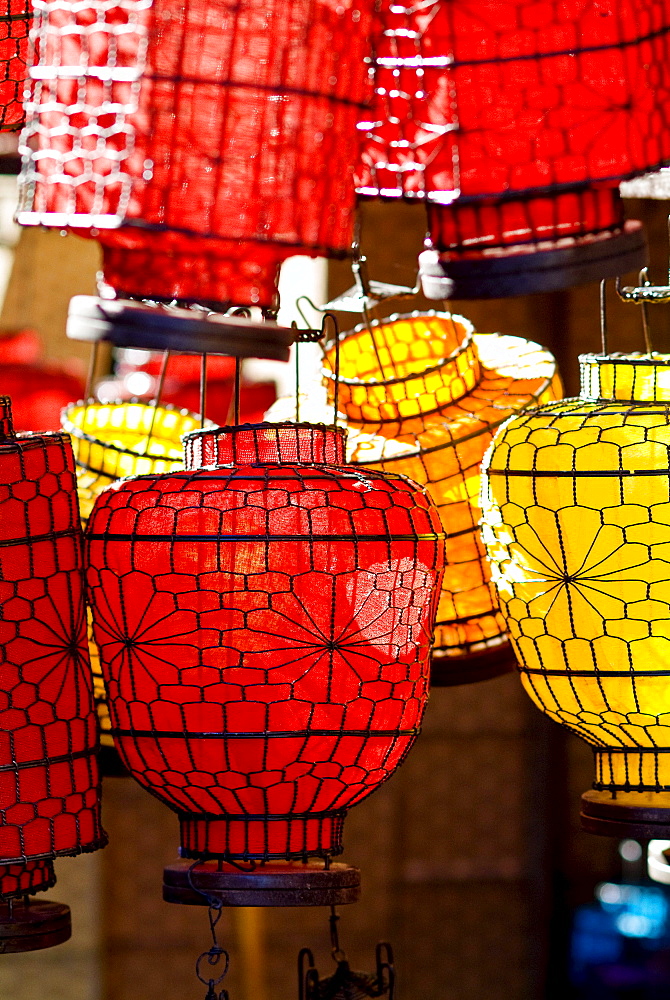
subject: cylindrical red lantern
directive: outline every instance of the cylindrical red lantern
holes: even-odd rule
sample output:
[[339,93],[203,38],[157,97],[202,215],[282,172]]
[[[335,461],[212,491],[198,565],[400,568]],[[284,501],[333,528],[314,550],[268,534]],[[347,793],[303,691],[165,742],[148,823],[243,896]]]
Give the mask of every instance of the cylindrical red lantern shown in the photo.
[[0,898],[7,899],[48,887],[55,881],[51,862],[54,857],[93,850],[105,844],[99,813],[100,794],[97,759],[97,731],[88,658],[82,572],[82,539],[76,495],[73,454],[66,434],[13,434],[9,398],[0,396]]
[[358,150],[356,123],[368,90],[364,62],[368,50],[371,0],[341,3],[337,0],[218,0],[185,5],[177,0],[133,1],[112,7],[98,0],[83,6],[73,0],[47,0],[39,15],[24,145],[23,198],[18,218],[21,223],[72,227],[83,235],[95,235],[103,247],[103,281],[114,296],[206,305],[219,312],[233,305],[257,305],[272,310],[277,304],[276,286],[279,264],[291,254],[344,255],[352,244],[353,170]]
[[443,558],[443,535],[436,510],[424,490],[403,477],[347,466],[342,431],[309,425],[258,424],[188,434],[186,472],[127,479],[98,497],[87,528],[89,599],[107,687],[115,741],[125,765],[136,779],[180,815],[182,857],[269,860],[338,854],[345,811],[375,790],[403,760],[419,730],[427,695],[430,645]]
[[24,124],[25,117],[22,102],[28,51],[28,37],[33,15],[31,0],[3,0],[0,9],[0,131],[12,131],[18,129]]
[[431,297],[480,298],[549,290],[617,274],[646,263],[640,223],[625,223],[617,183],[668,161],[670,157],[670,3],[666,0],[570,0],[559,5],[542,0],[430,0],[421,4],[382,0],[374,34],[375,56],[372,63],[375,97],[371,113],[359,124],[367,137],[357,183],[362,196],[425,200],[429,224],[429,248],[420,258],[424,291]]

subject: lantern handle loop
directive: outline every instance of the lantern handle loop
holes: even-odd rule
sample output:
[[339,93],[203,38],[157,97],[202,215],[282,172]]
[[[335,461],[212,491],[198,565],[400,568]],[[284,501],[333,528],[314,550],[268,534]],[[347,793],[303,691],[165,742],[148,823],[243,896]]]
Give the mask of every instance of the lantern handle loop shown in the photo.
[[[330,311],[324,313],[322,321],[322,327],[321,334],[324,346],[332,340],[335,350],[334,381],[334,391],[333,404],[334,410],[333,425],[337,427],[339,400],[340,368],[340,343],[339,328],[336,316]],[[332,336],[327,335],[327,327],[329,323],[332,327]]]
[[331,955],[335,962],[341,962],[346,960],[346,955],[343,949],[340,948],[338,929],[339,916],[334,905],[331,904],[329,922],[330,927]]
[[389,1000],[393,1000],[395,987],[395,975],[393,951],[389,942],[378,942],[375,951],[376,955],[378,987],[380,991],[379,995],[383,996],[388,994]]
[[309,948],[306,947],[301,949],[298,958],[299,1000],[317,1000],[318,996],[318,987],[319,983],[318,972],[315,967],[313,953]]

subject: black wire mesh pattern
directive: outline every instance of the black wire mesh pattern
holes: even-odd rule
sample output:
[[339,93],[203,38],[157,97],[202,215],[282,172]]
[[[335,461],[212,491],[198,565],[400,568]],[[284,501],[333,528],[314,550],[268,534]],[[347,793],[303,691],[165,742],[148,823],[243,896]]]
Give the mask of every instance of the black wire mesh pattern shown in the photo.
[[484,535],[502,608],[519,660],[522,680],[529,695],[544,712],[596,747],[596,790],[646,792],[670,791],[670,692],[668,662],[670,651],[670,369],[668,356],[582,356],[582,398],[550,404],[531,414],[512,419],[499,433],[486,462],[483,490]]
[[[75,488],[74,462],[68,437],[59,433],[13,435],[8,399],[0,396],[1,423],[0,432],[0,863],[9,866],[94,849],[106,843],[100,824],[96,726],[86,641],[82,570],[82,539]],[[46,881],[52,876],[41,866]]]
[[345,466],[343,433],[311,426],[262,424],[198,433],[189,438],[186,472],[130,479],[98,498],[87,528],[89,599],[108,692],[115,741],[122,759],[136,779],[180,815],[183,856],[269,859],[338,853],[344,812],[386,780],[404,757],[418,734],[427,694],[430,643],[443,556],[441,531],[436,511],[425,492],[404,478]]

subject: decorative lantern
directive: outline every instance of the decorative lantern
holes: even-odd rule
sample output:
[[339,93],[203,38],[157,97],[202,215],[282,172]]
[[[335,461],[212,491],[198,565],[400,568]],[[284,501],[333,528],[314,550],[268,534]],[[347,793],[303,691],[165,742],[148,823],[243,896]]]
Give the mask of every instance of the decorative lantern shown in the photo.
[[580,398],[549,404],[530,414],[514,417],[499,431],[485,462],[483,489],[484,536],[503,613],[518,656],[523,684],[534,702],[553,719],[572,730],[594,747],[596,766],[595,788],[582,796],[582,821],[587,830],[621,836],[666,836],[670,830],[670,691],[667,681],[667,661],[670,650],[670,574],[667,557],[670,498],[670,356],[659,354],[582,355]]
[[[73,0],[45,0],[35,28],[35,54],[23,144],[24,164],[19,223],[73,228],[82,235],[95,235],[102,245],[105,295],[199,306],[223,312],[231,305],[257,305],[272,315],[277,305],[276,283],[280,262],[294,253],[345,255],[352,241],[353,169],[358,150],[356,124],[367,90],[364,62],[369,44],[371,0],[342,3],[337,0],[216,0],[186,7],[176,0],[127,0],[113,7],[97,0],[84,7]],[[179,310],[167,313],[105,306],[85,298],[72,300],[72,332],[93,324],[123,326],[118,344],[191,350],[217,350],[249,356],[285,359],[291,332],[222,323],[220,318]]]
[[[458,684],[487,679],[514,668],[514,658],[508,644],[479,530],[480,463],[497,427],[510,415],[561,395],[555,360],[545,349],[516,337],[476,333],[468,319],[446,313],[415,313],[360,326],[342,335],[339,342],[339,380],[326,370],[330,403],[338,391],[338,409],[347,416],[348,456],[352,464],[404,474],[425,486],[438,509],[446,537],[446,562],[437,615],[432,672],[432,684]],[[269,417],[287,415],[287,405],[295,415],[295,400],[287,400],[270,409]],[[312,420],[320,404],[312,401],[301,403],[301,414]],[[335,366],[335,348],[332,344],[325,357],[332,370]]]
[[[77,489],[82,523],[85,527],[95,500],[104,488],[120,478],[141,474],[158,474],[183,468],[182,436],[200,426],[200,418],[194,414],[171,407],[133,401],[122,403],[99,403],[91,400],[72,404],[63,411],[62,427],[71,437],[75,457]],[[118,761],[110,731],[111,727],[98,651],[89,629],[89,649],[94,685],[94,695],[100,730],[101,762],[105,773],[118,773]]]
[[370,113],[359,125],[367,138],[357,180],[360,195],[426,201],[429,227],[428,249],[419,258],[424,291],[430,298],[479,298],[547,291],[626,272],[645,264],[645,245],[640,223],[625,222],[617,183],[669,161],[670,133],[667,110],[670,105],[670,3],[666,0],[575,0],[555,6],[542,0],[429,0],[421,4],[382,0],[373,37],[375,52],[371,70],[376,98]]
[[[249,894],[263,887],[283,904],[296,891],[303,906],[310,898],[310,885],[328,885],[342,878],[341,869],[302,864],[310,857],[329,858],[340,852],[344,813],[385,781],[406,755],[418,733],[427,695],[430,644],[444,548],[438,515],[425,491],[403,478],[345,465],[343,431],[316,426],[259,424],[197,432],[187,437],[186,472],[126,479],[98,497],[87,528],[89,598],[106,683],[116,746],[131,775],[180,815],[183,858],[265,862],[256,873],[219,863],[209,870],[213,881]],[[166,868],[166,898],[194,895],[188,864]],[[198,877],[206,880],[206,866],[197,866]]]
[[26,62],[28,51],[28,37],[33,15],[31,0],[4,0],[0,9],[0,131],[12,131],[18,129],[23,125],[25,116],[23,111],[22,98],[26,73]]
[[56,944],[69,937],[69,910],[59,904],[22,904],[11,900],[50,886],[55,881],[51,859],[103,847],[106,840],[100,825],[96,727],[86,643],[82,572],[82,544],[75,488],[74,463],[68,438],[61,433],[13,434],[9,398],[0,398],[0,898],[10,901],[0,904],[1,950],[24,950]]

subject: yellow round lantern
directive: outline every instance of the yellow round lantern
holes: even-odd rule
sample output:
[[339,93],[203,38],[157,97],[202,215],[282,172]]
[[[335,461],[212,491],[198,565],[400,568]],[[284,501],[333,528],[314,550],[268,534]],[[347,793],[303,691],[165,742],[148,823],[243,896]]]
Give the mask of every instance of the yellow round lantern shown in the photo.
[[512,414],[558,397],[561,392],[554,359],[544,348],[517,337],[476,333],[468,319],[446,313],[418,312],[358,327],[339,338],[339,382],[334,381],[335,349],[332,345],[327,353],[329,399],[334,404],[337,383],[337,408],[346,416],[351,462],[400,473],[427,487],[438,508],[446,534],[446,567],[439,604],[433,653],[433,684],[465,683],[491,677],[514,667],[479,531],[480,463],[497,427]]
[[498,433],[485,462],[482,499],[484,536],[503,613],[519,659],[522,681],[531,698],[545,713],[589,742],[595,749],[596,781],[582,799],[582,823],[587,830],[614,835],[651,837],[670,833],[670,358],[670,354],[581,356],[581,395],[512,419]]
[[[182,435],[201,427],[200,417],[186,410],[133,400],[128,402],[100,403],[91,400],[72,404],[63,411],[61,422],[63,428],[71,437],[76,465],[77,489],[82,521],[85,526],[95,501],[101,490],[118,479],[129,476],[169,472],[183,467]],[[89,651],[94,680],[94,693],[103,749],[103,765],[114,754],[111,727],[98,651],[92,637],[89,619]]]

